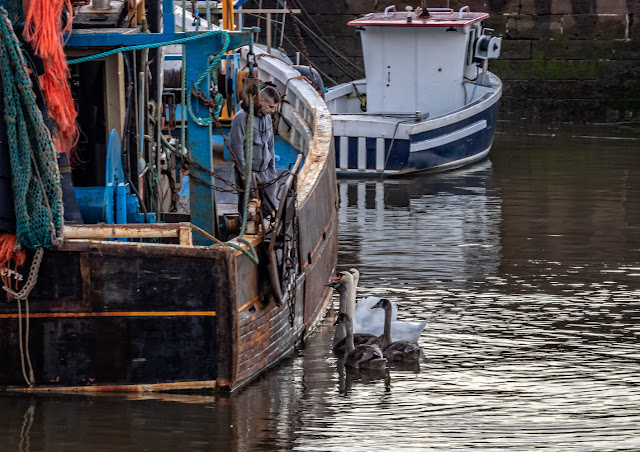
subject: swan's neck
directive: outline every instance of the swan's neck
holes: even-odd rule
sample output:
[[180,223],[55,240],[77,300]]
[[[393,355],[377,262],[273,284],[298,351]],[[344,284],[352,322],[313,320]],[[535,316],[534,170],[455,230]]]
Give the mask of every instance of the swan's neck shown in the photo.
[[349,289],[345,287],[345,290],[341,290],[339,293],[339,313],[347,313],[347,307],[349,295]]
[[345,321],[346,336],[345,347],[345,358],[353,351],[355,347],[354,342],[353,328],[353,324],[350,318]]
[[343,276],[346,287],[346,292],[348,296],[346,304],[346,312],[353,321],[355,318],[356,296],[356,288],[353,282],[353,277],[349,274],[344,276]]
[[389,304],[385,309],[385,317],[383,337],[382,346],[383,349],[392,343],[391,337],[391,333],[392,313],[392,308]]

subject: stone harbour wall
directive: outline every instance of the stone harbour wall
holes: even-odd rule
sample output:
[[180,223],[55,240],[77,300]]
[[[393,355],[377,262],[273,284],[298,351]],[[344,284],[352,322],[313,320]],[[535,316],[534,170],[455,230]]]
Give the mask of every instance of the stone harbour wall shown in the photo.
[[[464,2],[449,1],[453,10],[468,5],[473,10],[491,14],[485,25],[495,30],[494,34],[503,36],[502,56],[490,61],[489,68],[503,80],[504,88],[500,119],[525,119],[559,122],[640,122],[640,0],[471,0]],[[349,21],[369,12],[380,11],[394,3],[399,10],[409,6],[420,6],[420,1],[344,0],[327,1],[313,0],[288,0],[292,8],[302,8],[299,27],[305,49],[314,65],[321,71],[327,86],[363,77],[363,64],[359,37],[354,28],[346,25]],[[301,47],[292,19],[286,18],[284,49],[292,56]],[[276,7],[276,0],[250,0],[245,7]],[[429,7],[447,7],[447,0],[441,2],[427,1]],[[336,56],[329,47],[339,51],[343,56]]]

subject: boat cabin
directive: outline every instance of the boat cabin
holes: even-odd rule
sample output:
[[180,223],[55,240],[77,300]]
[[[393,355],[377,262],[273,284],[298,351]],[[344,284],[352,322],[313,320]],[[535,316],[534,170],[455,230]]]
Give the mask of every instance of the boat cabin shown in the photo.
[[465,77],[470,80],[476,79],[479,71],[478,60],[499,56],[501,38],[484,35],[481,22],[490,16],[485,13],[469,12],[467,6],[457,12],[450,9],[429,9],[429,16],[420,17],[420,10],[396,11],[395,6],[390,6],[382,13],[372,13],[347,24],[358,28],[361,36],[366,75],[367,113],[378,114],[413,114],[419,112],[424,118],[427,113],[431,118],[465,105],[466,94],[462,84]]

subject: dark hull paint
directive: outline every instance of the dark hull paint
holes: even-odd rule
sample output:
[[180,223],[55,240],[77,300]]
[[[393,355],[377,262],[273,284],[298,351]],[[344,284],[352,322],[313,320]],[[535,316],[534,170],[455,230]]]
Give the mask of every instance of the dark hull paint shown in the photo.
[[[433,172],[449,170],[470,164],[485,157],[491,146],[495,132],[498,112],[498,103],[494,102],[491,106],[477,114],[463,120],[435,129],[413,135],[408,139],[385,139],[385,156],[391,145],[384,169],[384,175],[389,177],[418,172]],[[348,177],[367,176],[383,173],[381,169],[376,169],[376,138],[366,138],[366,169],[358,169],[358,137],[349,137],[347,150],[340,147],[340,136],[335,136],[334,141],[336,152],[336,161],[340,161],[341,152],[348,152],[348,171],[338,167],[336,175]],[[435,147],[430,148],[422,151],[410,152],[411,145],[450,134],[483,120],[487,123],[485,128],[463,138]]]
[[[337,263],[337,189],[333,162],[329,161],[323,168],[314,188],[299,206],[302,270],[297,289],[294,326],[290,326],[288,305],[277,306],[269,294],[265,257],[257,267],[244,255],[231,248],[182,247],[171,245],[76,241],[67,242],[61,250],[45,253],[37,284],[29,299],[30,317],[29,350],[36,381],[33,390],[131,390],[160,389],[237,388],[274,364],[311,330],[325,313],[332,292],[324,285],[331,278]],[[7,302],[3,291],[0,301],[0,389],[29,390],[22,376],[18,340],[17,302]],[[264,258],[264,244],[257,244],[257,250]],[[21,273],[28,273],[28,261]]]
[[[421,171],[441,168],[449,169],[473,162],[483,157],[490,148],[494,137],[498,110],[498,104],[494,103],[491,107],[471,117],[448,126],[411,136],[410,142],[415,143],[449,134],[483,120],[488,124],[485,128],[468,136],[443,145],[431,148],[423,151],[411,152],[403,172]],[[455,166],[459,160],[466,160],[459,165]]]

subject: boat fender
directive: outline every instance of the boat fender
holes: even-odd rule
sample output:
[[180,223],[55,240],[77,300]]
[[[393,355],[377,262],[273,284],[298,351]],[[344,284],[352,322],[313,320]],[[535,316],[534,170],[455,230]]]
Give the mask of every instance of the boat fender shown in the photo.
[[[299,72],[303,76],[308,79],[308,80],[324,100],[325,96],[324,94],[325,90],[324,87],[324,83],[319,73],[316,69],[303,65],[294,65],[293,68]],[[315,78],[315,83],[313,82]]]

